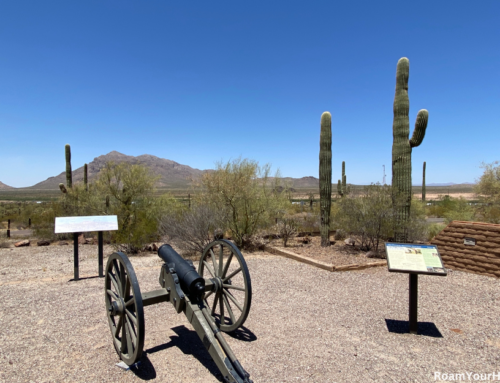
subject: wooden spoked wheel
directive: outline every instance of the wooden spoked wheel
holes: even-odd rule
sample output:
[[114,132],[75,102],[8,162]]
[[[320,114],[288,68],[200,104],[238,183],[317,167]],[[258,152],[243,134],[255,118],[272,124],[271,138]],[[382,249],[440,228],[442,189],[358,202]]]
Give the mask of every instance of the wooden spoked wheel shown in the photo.
[[205,295],[205,303],[215,322],[222,332],[231,332],[242,326],[248,316],[251,304],[252,290],[250,276],[247,265],[240,251],[233,243],[223,239],[212,242],[204,249],[199,266],[198,272],[203,278],[213,281],[213,287],[211,291],[207,291]]
[[121,359],[129,366],[137,362],[141,357],[143,351],[145,331],[143,306],[142,297],[136,275],[129,259],[124,253],[116,252],[109,257],[106,268],[105,279],[105,295],[106,311],[115,349]]

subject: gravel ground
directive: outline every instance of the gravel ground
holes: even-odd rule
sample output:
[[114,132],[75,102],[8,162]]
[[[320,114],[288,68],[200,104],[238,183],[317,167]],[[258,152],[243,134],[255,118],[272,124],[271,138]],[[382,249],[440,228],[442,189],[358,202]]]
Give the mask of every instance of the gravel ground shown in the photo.
[[[435,382],[434,373],[496,373],[499,369],[500,330],[498,320],[500,313],[500,297],[499,280],[462,272],[452,272],[446,277],[419,276],[419,309],[420,335],[406,334],[408,313],[408,275],[389,272],[383,267],[351,272],[333,273],[291,260],[262,253],[245,255],[252,276],[253,300],[249,318],[236,337],[225,336],[240,361],[255,382]],[[72,246],[0,249],[0,382],[136,382],[147,379],[165,382],[221,382],[218,370],[187,320],[167,303],[145,307],[146,329],[145,353],[139,371],[123,371],[114,365],[119,361],[112,345],[104,307],[103,278],[90,278],[72,282]],[[155,254],[131,258],[143,292],[158,288],[160,261]],[[80,245],[81,276],[97,276],[97,246]],[[105,255],[112,251],[106,247]]]

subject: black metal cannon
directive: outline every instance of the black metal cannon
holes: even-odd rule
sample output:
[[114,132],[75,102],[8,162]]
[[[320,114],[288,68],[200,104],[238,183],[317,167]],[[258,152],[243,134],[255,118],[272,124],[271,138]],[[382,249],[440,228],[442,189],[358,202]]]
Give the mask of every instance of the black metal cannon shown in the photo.
[[143,307],[162,302],[171,302],[178,313],[183,312],[196,331],[202,342],[228,383],[251,383],[249,375],[243,368],[220,332],[231,332],[243,325],[249,313],[252,294],[251,281],[247,265],[239,249],[229,241],[221,239],[210,243],[204,250],[196,271],[191,261],[184,260],[169,244],[162,245],[158,251],[158,256],[166,263],[162,264],[159,280],[162,289],[141,293],[135,272],[129,259],[124,253],[116,252],[109,257],[106,268],[105,283],[105,298],[108,320],[116,352],[127,365],[131,366],[140,360],[144,344],[145,332]]

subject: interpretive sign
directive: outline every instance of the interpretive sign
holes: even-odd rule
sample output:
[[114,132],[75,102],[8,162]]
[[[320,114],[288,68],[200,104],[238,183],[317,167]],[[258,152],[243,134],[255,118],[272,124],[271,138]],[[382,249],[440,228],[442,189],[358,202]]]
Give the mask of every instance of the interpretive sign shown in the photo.
[[109,231],[118,230],[117,215],[110,215],[108,216],[91,216],[69,217],[55,217],[55,233],[73,233],[74,241],[74,281],[80,280],[79,279],[78,239],[79,233],[86,232],[98,232],[98,255],[99,277],[103,277],[103,231]]
[[106,231],[118,230],[117,215],[112,215],[108,216],[91,216],[69,217],[55,217],[55,233],[72,233],[79,232]]
[[447,274],[438,251],[437,246],[433,245],[405,244],[395,243],[386,243],[386,252],[388,264],[388,268],[390,272],[402,272],[420,274],[440,275],[444,276]]
[[402,243],[385,243],[385,245],[389,272],[401,272],[409,274],[409,332],[413,334],[418,334],[418,322],[417,318],[418,308],[418,274],[447,276],[446,270],[443,266],[442,260],[438,251],[437,246],[433,245],[406,244]]

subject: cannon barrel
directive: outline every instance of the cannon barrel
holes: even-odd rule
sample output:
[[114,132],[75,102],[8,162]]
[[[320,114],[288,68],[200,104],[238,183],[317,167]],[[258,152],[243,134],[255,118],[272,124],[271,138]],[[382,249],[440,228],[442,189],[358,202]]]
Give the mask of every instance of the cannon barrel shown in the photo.
[[164,260],[169,267],[173,264],[174,269],[179,278],[182,290],[189,295],[194,296],[199,296],[204,293],[205,281],[192,266],[185,260],[168,244],[163,244],[158,250],[158,256]]

